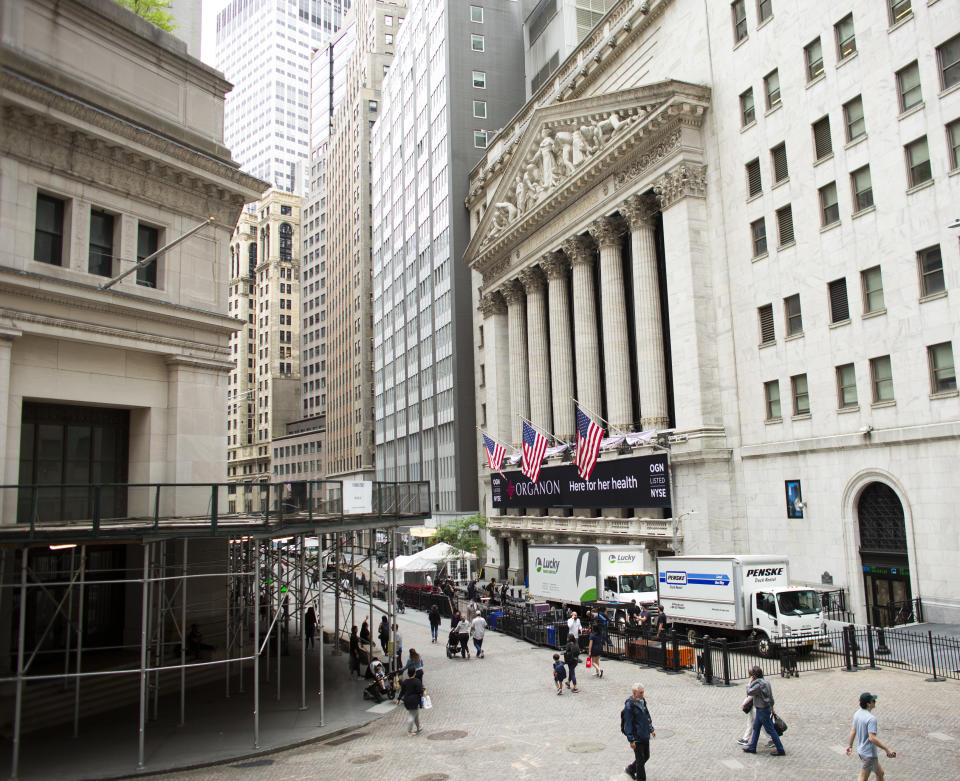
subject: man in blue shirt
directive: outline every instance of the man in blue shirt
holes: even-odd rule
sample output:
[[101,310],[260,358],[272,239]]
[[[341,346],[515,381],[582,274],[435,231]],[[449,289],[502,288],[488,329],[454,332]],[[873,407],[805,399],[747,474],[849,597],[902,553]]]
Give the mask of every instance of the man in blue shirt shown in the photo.
[[644,688],[642,684],[634,683],[632,690],[632,697],[626,700],[624,706],[622,728],[634,752],[634,761],[625,768],[625,772],[631,777],[640,781],[646,781],[645,764],[649,759],[650,753],[650,739],[655,737],[655,732],[652,721],[644,696]]
[[861,761],[861,767],[857,781],[867,781],[871,773],[875,773],[878,781],[884,781],[884,772],[879,762],[878,748],[883,750],[888,758],[896,758],[896,752],[892,751],[877,738],[877,718],[872,714],[876,706],[877,696],[865,691],[860,697],[860,709],[854,714],[853,723],[848,739],[847,756],[851,754],[855,738],[857,745],[857,753]]

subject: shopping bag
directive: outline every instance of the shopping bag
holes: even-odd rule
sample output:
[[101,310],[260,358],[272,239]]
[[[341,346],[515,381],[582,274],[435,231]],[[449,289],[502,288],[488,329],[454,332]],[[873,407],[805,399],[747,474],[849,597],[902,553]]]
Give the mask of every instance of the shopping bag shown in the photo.
[[787,731],[788,727],[786,723],[778,714],[774,713],[773,716],[773,720],[775,729],[779,736],[781,736]]
[[589,669],[592,667],[592,661],[591,657],[587,657],[585,664],[586,668]]
[[432,703],[431,699],[429,695],[424,695],[422,698],[422,709],[432,709]]

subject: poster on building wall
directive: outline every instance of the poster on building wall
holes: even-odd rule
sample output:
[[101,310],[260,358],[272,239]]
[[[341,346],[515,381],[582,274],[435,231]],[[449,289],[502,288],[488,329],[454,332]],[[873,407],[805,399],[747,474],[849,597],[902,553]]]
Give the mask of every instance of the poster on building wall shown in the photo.
[[369,481],[357,481],[343,480],[343,515],[364,514],[369,514],[373,513],[372,502],[372,489],[373,483]]
[[542,468],[536,485],[518,471],[491,475],[492,489],[492,504],[494,508],[627,508],[663,508],[671,505],[666,453],[597,462],[588,482],[581,479],[573,463]]

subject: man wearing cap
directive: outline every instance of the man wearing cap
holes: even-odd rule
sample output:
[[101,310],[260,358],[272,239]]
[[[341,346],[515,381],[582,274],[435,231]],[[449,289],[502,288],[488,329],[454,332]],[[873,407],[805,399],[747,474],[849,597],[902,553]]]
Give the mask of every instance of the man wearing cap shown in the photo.
[[857,753],[861,761],[861,768],[858,777],[859,781],[867,781],[871,773],[875,773],[878,781],[884,781],[884,772],[880,764],[877,749],[882,749],[890,759],[896,757],[896,752],[892,751],[877,738],[877,718],[872,714],[876,706],[877,696],[865,691],[860,696],[860,709],[854,714],[852,727],[848,739],[847,755],[851,754],[855,738],[857,743]]

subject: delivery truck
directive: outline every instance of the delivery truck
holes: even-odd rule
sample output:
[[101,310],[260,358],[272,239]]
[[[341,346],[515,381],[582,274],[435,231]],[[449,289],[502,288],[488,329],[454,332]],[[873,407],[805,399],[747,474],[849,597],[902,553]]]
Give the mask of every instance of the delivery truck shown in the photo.
[[756,640],[759,655],[774,656],[784,646],[802,653],[809,652],[826,631],[819,594],[813,588],[790,585],[788,557],[781,555],[691,555],[660,558],[657,569],[661,608],[676,630],[698,634],[709,633],[738,639],[751,638]]
[[645,549],[641,546],[595,545],[531,545],[528,549],[528,588],[531,598],[552,603],[559,606],[604,603],[614,607],[624,607],[634,600],[638,604],[654,604],[657,599],[656,580],[653,572],[644,570],[643,563]]

